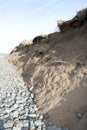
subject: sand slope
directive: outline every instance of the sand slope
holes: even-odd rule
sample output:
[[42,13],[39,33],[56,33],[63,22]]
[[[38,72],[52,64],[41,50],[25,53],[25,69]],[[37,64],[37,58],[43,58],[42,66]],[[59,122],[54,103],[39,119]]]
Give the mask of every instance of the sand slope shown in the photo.
[[[60,32],[56,32],[45,36],[41,36],[37,37],[34,39],[32,44],[21,44],[12,51],[8,58],[10,62],[14,65],[17,72],[21,74],[26,84],[30,84],[30,83],[34,84],[35,88],[34,87],[34,92],[36,96],[35,100],[43,113],[48,113],[49,117],[49,119],[57,125],[63,126],[67,126],[72,130],[80,130],[87,129],[87,122],[86,125],[82,125],[82,122],[86,122],[85,120],[85,116],[87,112],[87,15],[83,17],[79,18],[78,19],[78,14],[75,18],[67,22],[63,22],[60,26]],[[77,116],[78,113],[81,113],[82,116],[81,119],[78,119]]]

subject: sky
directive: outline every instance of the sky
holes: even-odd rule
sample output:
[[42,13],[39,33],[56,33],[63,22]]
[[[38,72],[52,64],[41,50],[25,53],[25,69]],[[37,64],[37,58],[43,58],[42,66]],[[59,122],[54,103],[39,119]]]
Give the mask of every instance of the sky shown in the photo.
[[58,30],[57,25],[57,20],[68,20],[75,16],[78,11],[87,7],[87,0],[0,0],[0,53],[10,53],[12,49],[20,43],[23,39],[30,40],[34,38],[34,37],[42,34],[46,34],[57,31]]

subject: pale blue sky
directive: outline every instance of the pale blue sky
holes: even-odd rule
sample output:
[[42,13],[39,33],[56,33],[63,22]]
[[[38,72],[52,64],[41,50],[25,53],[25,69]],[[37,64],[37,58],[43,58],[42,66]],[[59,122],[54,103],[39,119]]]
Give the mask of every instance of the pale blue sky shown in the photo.
[[18,46],[18,42],[24,40],[22,39],[26,39],[28,40],[33,38],[38,35],[42,34],[46,34],[52,32],[54,32],[56,29],[57,24],[56,21],[59,20],[67,20],[72,18],[76,13],[78,11],[86,7],[87,7],[87,0],[0,0],[0,52],[7,53],[9,53],[17,44]]

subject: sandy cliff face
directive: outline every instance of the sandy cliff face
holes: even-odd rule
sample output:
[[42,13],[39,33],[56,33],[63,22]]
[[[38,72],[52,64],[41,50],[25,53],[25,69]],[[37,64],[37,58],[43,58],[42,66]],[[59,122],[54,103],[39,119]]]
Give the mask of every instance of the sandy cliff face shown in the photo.
[[[34,39],[32,43],[32,44],[27,45],[21,44],[12,51],[8,58],[10,62],[14,65],[16,69],[22,76],[27,85],[31,83],[34,84],[34,92],[36,96],[35,100],[43,113],[48,113],[49,117],[51,121],[58,125],[64,126],[68,126],[71,130],[77,129],[75,130],[80,130],[80,129],[82,125],[84,129],[87,129],[87,123],[86,118],[84,118],[87,112],[87,58],[87,15],[85,10],[85,15],[81,17],[75,16],[72,20],[64,22],[61,22],[60,26],[59,24],[60,32],[56,32],[45,36],[39,36],[35,38]],[[81,113],[82,115],[81,119],[78,119],[77,116],[78,113]]]

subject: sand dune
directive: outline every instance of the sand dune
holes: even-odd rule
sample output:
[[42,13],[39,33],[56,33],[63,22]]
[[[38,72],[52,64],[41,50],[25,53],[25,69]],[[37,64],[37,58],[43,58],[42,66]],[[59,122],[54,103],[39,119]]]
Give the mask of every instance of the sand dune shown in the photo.
[[[87,9],[82,11],[84,13],[78,12],[82,14],[79,17],[78,13],[74,18],[69,21],[62,22],[61,24],[59,23],[60,32],[56,32],[45,36],[39,36],[35,38],[34,39],[32,43],[33,44],[21,44],[13,50],[9,56],[8,57],[9,61],[14,65],[17,72],[21,74],[23,78],[27,85],[31,83],[34,84],[35,88],[34,87],[34,92],[36,96],[35,100],[43,113],[48,113],[49,117],[49,118],[54,124],[62,126],[67,126],[72,130],[80,130],[87,129],[87,117],[86,119],[87,111],[87,58]],[[77,116],[80,113],[82,115],[80,120]]]

